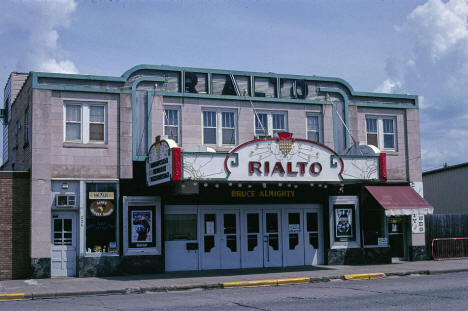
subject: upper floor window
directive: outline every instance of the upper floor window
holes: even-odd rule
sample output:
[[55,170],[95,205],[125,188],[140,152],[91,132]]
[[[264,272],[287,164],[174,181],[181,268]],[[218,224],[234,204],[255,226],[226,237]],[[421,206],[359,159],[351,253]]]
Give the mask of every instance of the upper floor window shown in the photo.
[[260,136],[272,136],[279,132],[287,132],[287,115],[285,112],[269,111],[267,112],[263,111],[260,112],[256,112],[254,117],[255,119],[255,135]]
[[177,108],[168,108],[164,109],[164,135],[173,140],[177,143],[179,144],[180,142],[180,116],[179,109]]
[[232,145],[236,144],[236,126],[237,122],[236,117],[236,112],[231,110],[203,110],[203,144],[226,145]]
[[65,141],[72,142],[88,143],[93,142],[105,142],[106,138],[106,105],[94,103],[70,103],[65,105],[65,128],[64,133]]
[[29,131],[30,133],[29,124],[29,107],[27,107],[25,111],[24,120],[24,144],[25,146],[29,144]]
[[367,144],[375,146],[381,150],[396,150],[396,121],[394,117],[377,117],[371,116],[366,118],[366,122]]
[[308,113],[307,116],[307,139],[313,141],[317,142],[321,142],[321,134],[322,130],[321,119],[321,115],[317,113]]

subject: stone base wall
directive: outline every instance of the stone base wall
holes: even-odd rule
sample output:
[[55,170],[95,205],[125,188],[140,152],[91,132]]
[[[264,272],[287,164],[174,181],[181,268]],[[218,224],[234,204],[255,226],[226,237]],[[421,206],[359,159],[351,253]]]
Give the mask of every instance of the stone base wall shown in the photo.
[[77,277],[84,277],[110,276],[132,274],[151,274],[164,272],[164,261],[162,256],[102,256],[100,257],[78,257],[77,262]]
[[29,278],[30,274],[30,211],[30,177],[29,173],[19,172],[0,172],[0,280]]
[[410,258],[411,261],[421,261],[429,259],[426,254],[426,247],[424,246],[411,246],[409,250]]
[[355,265],[378,264],[387,264],[391,263],[391,252],[389,247],[381,247],[377,248],[360,248],[338,249],[328,249],[328,265]]
[[34,278],[50,278],[51,276],[51,259],[49,258],[31,258],[31,277]]

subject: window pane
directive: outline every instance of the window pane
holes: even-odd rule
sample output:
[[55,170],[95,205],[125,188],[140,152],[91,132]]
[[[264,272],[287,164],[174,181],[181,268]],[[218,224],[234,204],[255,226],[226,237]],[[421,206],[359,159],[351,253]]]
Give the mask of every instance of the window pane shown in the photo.
[[197,215],[193,214],[169,214],[165,216],[166,239],[170,241],[175,240],[197,240]]
[[165,125],[170,125],[177,126],[179,122],[178,119],[178,110],[172,109],[165,109],[165,117],[164,119]]
[[216,144],[216,128],[204,128],[204,144]]
[[104,124],[90,124],[89,126],[90,132],[89,136],[91,141],[103,141],[104,139]]
[[255,94],[253,94],[257,97],[276,97],[276,78],[275,78],[254,77],[255,89]]
[[235,144],[235,130],[233,129],[223,129],[222,132],[223,137],[222,138],[222,144],[228,144],[232,145]]
[[318,131],[319,129],[319,124],[318,120],[319,120],[318,116],[307,116],[307,128],[310,132],[310,130]]
[[236,95],[236,92],[230,76],[228,75],[221,75],[213,74],[212,77],[212,92],[213,94],[224,95]]
[[222,112],[222,124],[223,128],[227,128],[226,127],[230,128],[234,128],[234,113],[232,112]]
[[235,234],[236,232],[236,215],[234,214],[224,214],[224,234]]
[[285,130],[284,114],[274,114],[272,115],[273,121],[273,129],[274,131]]
[[170,126],[165,126],[164,129],[164,135],[165,135],[170,139],[174,140],[175,142],[179,143],[178,138],[178,127]]
[[102,106],[90,106],[90,122],[97,122],[104,123],[104,107]]
[[394,137],[394,135],[392,134],[384,134],[384,148],[392,149],[395,148]]
[[372,145],[376,147],[378,147],[377,136],[377,134],[367,134],[367,143],[368,145]]
[[307,213],[307,231],[310,232],[318,231],[318,217],[317,213]]
[[65,219],[63,220],[64,224],[64,231],[71,231],[72,229],[72,219]]
[[290,79],[281,79],[280,82],[280,90],[281,98],[294,98],[294,91],[293,84],[294,80]]
[[81,106],[79,105],[67,105],[66,108],[66,121],[73,121],[80,122],[81,120]]
[[247,76],[235,76],[235,80],[239,90],[241,96],[250,96],[250,78]]
[[370,133],[377,133],[377,119],[373,119],[370,118],[366,119],[366,124],[367,132]]
[[66,139],[67,141],[74,140],[81,140],[81,124],[79,123],[67,123],[66,126]]
[[259,214],[257,213],[250,213],[248,214],[247,215],[247,227],[248,233],[259,233]]
[[317,132],[308,131],[307,134],[307,139],[315,142],[319,142],[319,133]]
[[203,123],[205,127],[216,127],[216,112],[212,111],[204,111],[203,114]]
[[392,119],[384,119],[383,121],[384,133],[394,133],[394,123]]
[[255,122],[256,134],[261,135],[266,135],[268,134],[267,119],[267,114],[261,113],[257,113],[255,117]]

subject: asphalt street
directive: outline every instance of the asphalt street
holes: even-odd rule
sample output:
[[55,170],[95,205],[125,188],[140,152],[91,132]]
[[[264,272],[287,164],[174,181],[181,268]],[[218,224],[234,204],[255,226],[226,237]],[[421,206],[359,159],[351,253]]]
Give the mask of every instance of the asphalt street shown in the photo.
[[451,273],[437,275],[414,275],[373,280],[345,281],[340,280],[321,283],[315,283],[269,287],[262,287],[226,289],[179,291],[124,295],[94,296],[85,296],[73,298],[26,300],[0,302],[0,310],[26,310],[30,311],[41,310],[91,310],[95,311],[108,310],[236,310],[350,310],[467,310],[468,300],[468,273]]

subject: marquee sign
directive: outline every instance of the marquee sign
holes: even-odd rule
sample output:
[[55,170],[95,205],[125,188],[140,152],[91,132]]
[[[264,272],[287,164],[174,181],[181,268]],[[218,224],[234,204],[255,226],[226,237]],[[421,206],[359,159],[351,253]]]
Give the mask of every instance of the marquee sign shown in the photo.
[[160,140],[158,135],[155,143],[150,147],[148,154],[148,158],[146,162],[147,180],[148,186],[151,186],[167,182],[171,180],[172,166],[171,149],[168,143],[164,140]]
[[227,180],[274,181],[341,181],[344,167],[342,158],[332,150],[325,146],[315,142],[303,139],[297,139],[293,138],[291,133],[279,133],[277,137],[251,141],[243,144],[235,148],[225,157],[224,164],[224,169],[227,175]]

